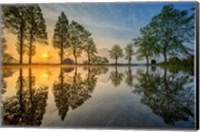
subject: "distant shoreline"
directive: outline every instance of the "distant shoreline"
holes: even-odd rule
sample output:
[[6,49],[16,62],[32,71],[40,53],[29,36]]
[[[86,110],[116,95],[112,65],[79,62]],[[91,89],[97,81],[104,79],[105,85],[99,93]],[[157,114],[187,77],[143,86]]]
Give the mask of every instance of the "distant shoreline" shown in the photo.
[[5,68],[30,68],[28,67],[35,68],[41,68],[56,67],[74,67],[89,66],[158,66],[158,64],[153,64],[155,65],[149,64],[150,65],[144,64],[101,64],[103,65],[99,64],[89,64],[91,65],[83,64],[30,64],[32,65],[26,64],[3,64],[2,67]]

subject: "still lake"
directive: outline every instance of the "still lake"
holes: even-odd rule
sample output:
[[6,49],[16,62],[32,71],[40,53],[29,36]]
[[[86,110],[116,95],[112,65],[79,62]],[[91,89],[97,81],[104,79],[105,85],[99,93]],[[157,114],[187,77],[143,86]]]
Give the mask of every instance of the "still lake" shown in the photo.
[[64,128],[70,127],[75,128],[84,128],[88,127],[97,128],[128,128],[143,129],[147,128],[156,129],[195,129],[195,77],[187,72],[179,71],[171,71],[157,67],[134,66],[130,67],[126,66],[111,67],[101,66],[93,66],[87,67],[80,66],[76,67],[67,67],[31,68],[22,68],[4,69],[3,72],[2,107],[2,126],[32,126]]

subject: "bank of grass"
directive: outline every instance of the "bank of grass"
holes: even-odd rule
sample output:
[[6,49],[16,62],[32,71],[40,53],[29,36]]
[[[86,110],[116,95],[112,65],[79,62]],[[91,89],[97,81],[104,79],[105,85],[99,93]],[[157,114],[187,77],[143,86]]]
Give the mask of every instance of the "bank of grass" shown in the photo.
[[160,66],[164,68],[168,68],[171,72],[176,73],[181,70],[184,71],[185,71],[193,75],[194,75],[194,59],[192,58],[189,58],[180,60],[179,59],[174,61],[163,62],[159,64]]

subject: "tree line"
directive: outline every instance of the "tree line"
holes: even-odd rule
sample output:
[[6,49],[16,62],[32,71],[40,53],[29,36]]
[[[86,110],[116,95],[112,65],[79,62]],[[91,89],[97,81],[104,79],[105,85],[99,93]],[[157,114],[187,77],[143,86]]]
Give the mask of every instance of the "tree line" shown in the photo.
[[[48,45],[48,41],[45,20],[43,15],[42,10],[39,5],[36,4],[32,5],[18,5],[12,6],[4,5],[2,6],[3,18],[2,24],[3,29],[7,29],[9,33],[16,35],[17,37],[16,49],[19,55],[19,63],[23,65],[23,57],[25,53],[29,56],[29,64],[33,63],[32,62],[32,56],[34,56],[36,52],[35,47],[36,49],[36,43],[42,44],[44,45]],[[107,62],[107,59],[96,55],[97,51],[96,46],[90,32],[87,30],[80,24],[73,20],[70,24],[64,12],[61,12],[61,14],[58,18],[57,22],[55,26],[53,35],[52,42],[54,48],[59,50],[58,54],[60,58],[60,64],[63,64],[63,60],[65,55],[65,50],[69,48],[74,57],[75,63],[77,65],[77,58],[80,57],[81,53],[84,52],[87,54],[88,61],[87,62],[89,65],[91,62],[91,60],[96,60],[92,58],[97,58],[103,62]],[[4,37],[2,37],[3,43],[4,51],[6,48],[6,41]]]
[[[165,5],[160,13],[156,15],[151,19],[150,23],[140,29],[140,36],[132,40],[125,48],[125,54],[123,54],[123,49],[117,44],[113,46],[109,53],[111,59],[115,60],[115,64],[118,64],[118,59],[124,57],[130,65],[134,54],[136,55],[138,60],[145,58],[148,65],[150,59],[157,57],[163,56],[165,62],[167,62],[167,58],[170,56],[188,55],[191,53],[191,49],[184,44],[192,43],[194,39],[194,13],[189,14],[187,10],[180,10],[176,9],[173,5]],[[10,6],[6,5],[2,6],[3,18],[3,28],[7,29],[11,33],[16,35],[17,37],[16,49],[19,54],[19,63],[23,65],[23,57],[25,53],[29,56],[29,64],[33,63],[32,62],[32,56],[34,56],[36,52],[35,49],[37,43],[44,45],[48,45],[48,42],[45,19],[44,19],[42,11],[38,4],[33,5],[20,5]],[[109,62],[107,58],[98,56],[98,54],[96,46],[90,32],[83,26],[77,22],[72,19],[71,24],[64,12],[61,12],[55,25],[52,39],[52,43],[54,48],[59,50],[58,53],[60,60],[60,64],[63,64],[63,61],[66,54],[66,50],[69,51],[73,55],[75,64],[79,63],[78,62],[78,56],[79,58],[84,51],[87,56],[87,60],[82,63],[87,64],[108,64]],[[6,42],[5,38],[2,38],[4,46]],[[194,8],[191,9],[194,11]]]
[[[131,43],[126,46],[125,51],[125,59],[128,60],[128,64],[130,64],[132,60],[132,55],[136,55],[138,60],[140,60],[144,58],[146,59],[147,64],[149,64],[149,60],[154,58],[157,57],[163,56],[164,60],[164,62],[167,62],[168,57],[171,56],[187,55],[191,55],[192,49],[191,49],[184,44],[189,44],[193,43],[194,39],[194,13],[190,14],[189,14],[187,10],[180,10],[176,9],[173,5],[165,5],[160,13],[156,15],[151,19],[150,23],[140,29],[140,37],[134,38]],[[114,45],[112,49],[108,52],[110,52],[110,57],[115,60],[115,64],[117,64],[118,59],[124,57],[122,47],[121,49],[119,45]],[[194,7],[190,10],[194,11]],[[133,51],[133,47],[135,50],[137,51]]]

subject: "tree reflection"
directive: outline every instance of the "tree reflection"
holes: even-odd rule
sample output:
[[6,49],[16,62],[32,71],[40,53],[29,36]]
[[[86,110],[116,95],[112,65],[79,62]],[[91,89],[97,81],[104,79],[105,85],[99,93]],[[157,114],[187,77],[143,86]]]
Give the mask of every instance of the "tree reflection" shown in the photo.
[[125,77],[126,75],[125,82],[128,86],[133,87],[134,86],[133,81],[135,77],[136,76],[132,75],[132,71],[130,66],[128,67],[128,71],[125,71]]
[[151,73],[145,72],[147,73],[138,72],[137,75],[138,79],[138,83],[135,86],[134,92],[140,94],[141,96],[141,102],[151,108],[154,113],[162,117],[167,124],[175,125],[175,122],[180,120],[187,121],[188,121],[189,117],[195,118],[194,117],[194,92],[191,85],[187,85],[193,82],[193,80],[189,76],[185,75],[178,76],[174,74],[171,74],[167,75],[167,70],[165,69],[163,75],[156,73]]
[[5,99],[3,102],[3,124],[8,125],[6,124],[19,125],[41,125],[44,113],[46,108],[48,95],[48,87],[44,86],[42,86],[38,88],[35,87],[35,78],[36,77],[32,76],[32,72],[30,68],[29,70],[29,74],[27,78],[23,76],[23,71],[21,68],[19,71],[19,76],[17,82],[16,81],[17,85],[16,84],[17,91],[16,95]]
[[64,75],[62,69],[60,70],[60,74],[58,80],[54,83],[53,88],[53,94],[54,92],[56,106],[58,110],[58,113],[61,118],[61,120],[64,120],[66,116],[69,109],[70,108],[73,110],[77,108],[83,104],[84,102],[90,98],[93,91],[96,85],[97,80],[96,75],[96,73],[95,75],[89,67],[86,79],[84,79],[82,78],[80,73],[77,72],[77,68],[76,67],[73,76],[68,75]]
[[110,74],[109,79],[111,79],[112,84],[116,87],[120,85],[123,80],[124,75],[122,74],[124,73],[119,73],[116,65],[115,70],[116,71],[112,71]]
[[11,76],[12,76],[15,71],[7,69],[5,70],[3,70],[2,84],[2,91],[1,91],[3,95],[6,91],[7,85],[7,82],[4,80],[7,78]]

